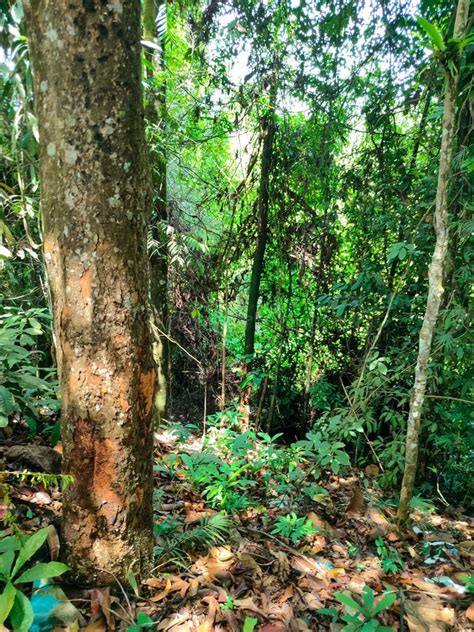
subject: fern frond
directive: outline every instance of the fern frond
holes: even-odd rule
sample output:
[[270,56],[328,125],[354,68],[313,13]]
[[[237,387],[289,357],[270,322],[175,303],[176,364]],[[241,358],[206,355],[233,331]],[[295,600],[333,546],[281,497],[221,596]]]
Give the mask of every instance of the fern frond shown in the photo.
[[232,521],[225,515],[221,513],[202,518],[197,525],[182,533],[176,533],[165,538],[165,542],[156,552],[159,560],[173,556],[173,561],[175,562],[187,556],[189,552],[198,549],[208,549],[215,545],[224,543],[228,537],[229,531],[232,526]]

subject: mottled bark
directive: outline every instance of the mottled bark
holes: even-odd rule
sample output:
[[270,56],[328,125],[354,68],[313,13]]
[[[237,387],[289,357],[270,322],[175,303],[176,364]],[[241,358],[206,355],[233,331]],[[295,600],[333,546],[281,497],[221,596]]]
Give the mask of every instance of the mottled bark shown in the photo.
[[40,135],[41,204],[44,230],[44,254],[52,296],[56,350],[62,401],[61,423],[65,472],[75,479],[64,495],[64,529],[65,558],[79,579],[93,583],[108,583],[125,579],[127,568],[134,562],[134,572],[143,572],[152,563],[152,436],[151,415],[156,374],[152,357],[148,317],[148,274],[146,234],[151,198],[145,144],[140,73],[140,0],[25,0],[24,4],[34,76],[35,96]]
[[[399,523],[404,523],[408,518],[411,499],[417,470],[421,416],[427,382],[427,368],[430,357],[432,340],[444,291],[443,282],[448,244],[449,217],[448,212],[448,191],[455,119],[458,73],[452,66],[445,69],[446,75],[441,147],[434,221],[436,242],[429,270],[429,283],[428,294],[424,317],[419,336],[419,349],[415,373],[415,380],[410,405],[407,428],[404,477],[403,477],[398,514]],[[469,0],[459,0],[457,8],[453,38],[462,38],[466,32],[469,10]]]

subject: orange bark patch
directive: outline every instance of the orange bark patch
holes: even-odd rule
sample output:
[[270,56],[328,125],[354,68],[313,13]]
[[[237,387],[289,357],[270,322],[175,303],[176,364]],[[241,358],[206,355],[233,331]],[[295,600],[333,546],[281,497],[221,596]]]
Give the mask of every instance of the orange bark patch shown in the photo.
[[156,372],[154,368],[149,371],[140,374],[140,393],[145,409],[145,414],[148,414],[152,408],[155,389],[155,384]]
[[72,309],[70,305],[69,304],[65,304],[62,309],[61,314],[61,322],[64,322],[70,320],[72,316]]
[[126,337],[123,335],[115,335],[114,337],[113,335],[113,340],[114,344],[118,347],[123,347],[126,341]]
[[130,377],[126,374],[118,377],[118,399],[117,397],[118,404],[123,412],[127,413],[130,409],[130,404],[128,398],[128,394],[130,386]]
[[88,267],[82,274],[80,278],[80,291],[82,298],[86,301],[91,298],[92,282],[92,269]]
[[135,302],[136,303],[137,303],[139,299],[139,295],[138,291],[135,291],[133,294],[133,298]]
[[95,447],[94,479],[93,488],[99,507],[98,513],[113,521],[118,512],[123,508],[123,500],[120,495],[115,492],[113,488],[117,477],[117,464],[123,460],[123,455],[120,446],[117,441],[109,439],[103,439],[96,442]]
[[101,242],[99,243],[98,243],[95,250],[98,255],[100,255],[107,251],[111,246],[112,244],[108,242]]
[[105,391],[103,378],[93,373],[89,369],[85,368],[85,380],[87,385],[96,387],[99,394],[103,396]]
[[79,372],[70,370],[68,376],[68,391],[69,399],[73,399],[76,395],[78,391],[80,379],[79,381]]
[[43,242],[43,250],[45,254],[51,253],[53,249],[53,245],[52,243],[49,239],[45,238]]

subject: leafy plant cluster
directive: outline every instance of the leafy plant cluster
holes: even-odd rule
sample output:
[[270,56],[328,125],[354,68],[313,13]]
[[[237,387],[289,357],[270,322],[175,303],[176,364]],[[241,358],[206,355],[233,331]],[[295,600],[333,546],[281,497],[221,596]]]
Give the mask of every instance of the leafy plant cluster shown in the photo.
[[0,316],[0,427],[5,427],[15,413],[24,416],[31,431],[36,432],[38,419],[52,416],[58,409],[56,370],[42,365],[46,354],[42,347],[50,335],[50,317],[44,309],[15,310],[11,309]]
[[46,527],[29,536],[23,536],[19,534],[9,535],[0,534],[0,590],[0,625],[8,622],[16,632],[27,632],[33,623],[34,615],[30,600],[25,591],[27,585],[40,580],[47,580],[61,575],[68,570],[68,566],[60,562],[34,563],[34,556],[43,545],[48,537],[48,528]]
[[168,463],[171,472],[189,480],[211,507],[231,513],[262,504],[286,509],[290,512],[275,524],[276,531],[294,542],[307,535],[311,535],[314,531],[306,520],[298,517],[291,509],[312,501],[324,504],[329,494],[322,484],[325,477],[347,471],[350,461],[342,442],[331,443],[324,440],[320,434],[310,432],[305,439],[286,446],[278,443],[281,435],[272,436],[263,432],[246,431],[242,433],[221,423],[225,415],[218,414],[213,418],[214,425],[208,433],[202,452],[196,453],[181,452],[170,457]]

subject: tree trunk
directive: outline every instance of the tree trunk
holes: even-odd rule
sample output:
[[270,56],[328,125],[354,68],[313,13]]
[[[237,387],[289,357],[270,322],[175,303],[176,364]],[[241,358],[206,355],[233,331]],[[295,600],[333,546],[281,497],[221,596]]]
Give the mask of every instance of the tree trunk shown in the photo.
[[[261,279],[263,270],[268,228],[269,192],[269,187],[273,153],[273,141],[276,129],[274,112],[275,106],[275,87],[270,96],[270,104],[268,113],[264,117],[262,123],[263,146],[262,151],[260,179],[258,202],[258,230],[256,247],[253,260],[249,292],[246,324],[244,353],[246,357],[243,367],[242,376],[243,380],[248,375],[255,349],[255,341],[256,321]],[[251,384],[242,389],[240,407],[243,418],[243,425],[248,426],[250,415]]]
[[[436,237],[436,242],[429,270],[429,287],[424,317],[419,336],[419,349],[415,375],[415,381],[411,399],[407,426],[405,467],[397,519],[401,523],[407,522],[417,468],[421,416],[427,381],[427,368],[430,357],[432,340],[444,291],[443,281],[448,243],[448,233],[449,221],[447,196],[449,181],[455,119],[455,109],[457,93],[458,73],[457,69],[445,69],[446,75],[441,147],[434,222]],[[461,38],[465,35],[469,11],[469,0],[459,0],[457,8],[453,38]]]
[[94,584],[125,580],[128,567],[133,563],[134,572],[143,573],[152,562],[152,436],[151,415],[156,374],[152,357],[148,317],[148,275],[146,233],[151,200],[144,132],[140,69],[140,1],[24,0],[34,78],[37,114],[41,141],[40,153],[41,201],[44,229],[44,254],[52,296],[56,350],[62,402],[61,422],[64,472],[74,478],[64,495],[64,528],[65,558],[79,579]]

